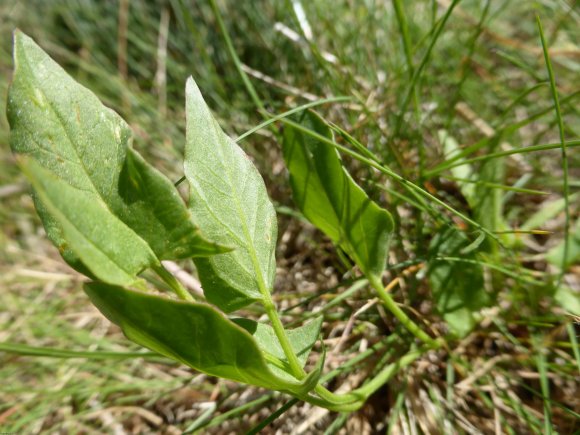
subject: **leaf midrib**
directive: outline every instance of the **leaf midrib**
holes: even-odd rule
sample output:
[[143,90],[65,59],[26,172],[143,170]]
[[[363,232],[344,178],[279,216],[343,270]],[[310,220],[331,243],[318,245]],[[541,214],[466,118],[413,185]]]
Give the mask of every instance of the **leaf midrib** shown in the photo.
[[[233,193],[233,201],[236,207],[236,211],[240,220],[243,232],[246,239],[246,245],[256,276],[256,280],[260,292],[265,300],[269,299],[270,292],[264,281],[260,264],[258,259],[256,253],[246,220],[246,216],[242,211],[238,193],[236,186],[231,177],[229,166],[224,169]],[[221,143],[219,149],[221,159],[220,161],[224,162],[224,145],[229,147],[231,139],[217,126],[214,120],[213,127],[217,133]],[[251,168],[246,166],[244,184],[247,182],[247,178],[251,173]],[[242,164],[246,165],[244,160]],[[232,145],[237,146],[233,142]]]
[[333,202],[325,183],[321,183],[324,189],[325,193],[331,204],[340,224],[339,233],[344,236],[344,240],[356,262],[363,272],[371,272],[371,270],[367,271],[364,263],[370,262],[370,250],[367,241],[366,232],[363,223],[362,217],[363,209],[361,208],[360,214],[354,225],[358,226],[363,235],[362,239],[363,247],[362,251],[366,254],[366,259],[361,259],[350,238],[347,230],[350,226],[349,219],[350,203],[354,201],[354,195],[362,193],[362,197],[369,201],[371,201],[363,190],[356,183],[345,170],[337,151],[330,149],[329,154],[333,151],[337,154],[330,154],[337,160],[338,166],[338,172],[344,187],[343,197],[348,199],[342,202],[342,208]]

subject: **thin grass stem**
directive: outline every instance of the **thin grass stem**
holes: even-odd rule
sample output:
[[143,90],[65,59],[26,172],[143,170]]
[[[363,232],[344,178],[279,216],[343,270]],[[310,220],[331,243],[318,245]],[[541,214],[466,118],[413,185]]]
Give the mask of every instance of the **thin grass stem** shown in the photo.
[[557,121],[561,147],[562,164],[563,174],[563,194],[565,205],[564,243],[560,274],[558,280],[558,286],[561,282],[568,262],[570,223],[571,219],[570,212],[569,197],[570,193],[569,188],[569,173],[568,166],[567,147],[565,138],[563,117],[561,111],[557,89],[553,70],[539,14],[536,17],[545,61],[549,77],[550,87],[554,105],[555,113]]

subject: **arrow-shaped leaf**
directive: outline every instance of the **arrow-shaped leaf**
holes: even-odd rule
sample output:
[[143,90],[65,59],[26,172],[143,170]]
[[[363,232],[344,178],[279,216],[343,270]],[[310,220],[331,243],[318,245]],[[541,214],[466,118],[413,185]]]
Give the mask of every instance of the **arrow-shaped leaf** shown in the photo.
[[100,283],[90,283],[85,286],[85,290],[93,302],[107,318],[121,327],[127,337],[137,343],[207,374],[267,388],[285,391],[298,395],[306,394],[316,382],[319,376],[319,371],[308,377],[301,382],[294,379],[279,378],[269,369],[255,340],[247,331],[230,320],[212,306],[200,303],[181,301]]
[[209,256],[222,252],[226,252],[230,248],[223,248],[216,244],[208,242],[202,235],[200,229],[195,225],[190,213],[183,202],[172,182],[150,165],[134,150],[129,147],[119,179],[118,194],[121,199],[117,204],[116,210],[122,218],[133,230],[150,243],[153,250],[162,259],[178,259]]
[[277,224],[275,211],[268,197],[264,183],[259,173],[245,153],[221,129],[211,113],[193,79],[189,77],[186,87],[187,136],[185,154],[185,174],[190,184],[190,209],[202,231],[218,243],[235,247],[232,252],[195,260],[207,300],[229,313],[259,299],[272,290],[275,271],[275,247],[277,236]]
[[[477,323],[479,316],[478,311],[490,304],[490,296],[486,292],[484,285],[483,267],[474,261],[478,258],[474,252],[467,253],[463,250],[470,244],[465,235],[454,228],[449,228],[436,236],[431,242],[429,258],[434,259],[429,262],[428,276],[432,289],[437,308],[449,326],[450,330],[459,337],[467,335]],[[454,262],[443,260],[437,260],[438,256],[460,257],[473,262]]]
[[[380,275],[385,267],[390,237],[394,225],[390,213],[373,202],[355,182],[342,165],[337,151],[330,146],[296,128],[286,125],[283,146],[284,158],[290,174],[290,181],[295,202],[302,212],[310,221],[344,249],[364,272]],[[305,112],[300,125],[332,140],[332,132],[323,120],[312,112]]]
[[[7,113],[11,128],[11,147],[15,153],[28,155],[72,187],[94,195],[99,198],[115,216],[128,225],[149,244],[159,259],[176,259],[200,255],[211,255],[225,250],[202,237],[177,191],[169,180],[143,160],[131,147],[132,136],[130,128],[119,115],[104,106],[92,92],[78,84],[29,37],[16,30],[14,37],[14,78],[9,92]],[[69,251],[62,229],[46,212],[46,208],[39,204],[37,208],[49,236],[72,265],[80,268],[75,253]]]
[[146,268],[158,264],[158,260],[145,241],[120,220],[111,213],[99,197],[93,193],[74,188],[32,159],[23,159],[21,165],[32,184],[38,197],[50,215],[59,226],[71,249],[96,277],[104,281],[120,285],[131,285],[135,283],[137,274]]

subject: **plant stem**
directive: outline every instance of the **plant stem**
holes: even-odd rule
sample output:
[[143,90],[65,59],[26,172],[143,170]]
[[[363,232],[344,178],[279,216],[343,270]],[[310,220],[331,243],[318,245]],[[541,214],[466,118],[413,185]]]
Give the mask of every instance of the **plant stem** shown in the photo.
[[423,71],[429,60],[434,47],[440,36],[446,24],[454,9],[461,0],[453,0],[439,23],[434,31],[434,33],[430,43],[417,68],[413,73],[411,78],[409,87],[402,102],[399,106],[399,113],[395,123],[394,133],[393,136],[398,137],[401,130],[405,113],[412,96],[415,95],[415,90],[421,77]]
[[170,272],[165,269],[162,264],[153,267],[153,269],[164,282],[170,286],[170,287],[180,299],[188,301],[194,301],[195,299]]
[[[418,349],[412,350],[403,356],[397,361],[387,365],[370,381],[361,387],[345,394],[335,394],[323,388],[327,392],[320,395],[319,386],[314,390],[319,394],[320,398],[309,395],[305,397],[300,397],[301,400],[329,409],[333,411],[342,412],[355,411],[361,407],[371,394],[375,392],[391,379],[399,370],[411,364],[429,350],[433,347],[427,346]],[[436,341],[434,347],[441,347],[442,341]]]
[[431,347],[439,347],[440,345],[439,341],[435,340],[428,335],[414,322],[407,316],[403,310],[398,306],[389,293],[385,290],[380,278],[373,274],[369,274],[368,279],[371,285],[376,291],[387,309],[401,322],[404,327],[416,337]]
[[[284,328],[271,297],[269,291],[260,277],[260,269],[255,258],[252,259],[259,280],[258,285],[263,298],[262,302],[265,310],[292,370],[292,374],[299,379],[305,378],[306,374],[298,360],[292,348]],[[210,0],[210,4],[216,18],[219,27],[224,37],[227,48],[238,72],[251,98],[261,115],[266,119],[272,117],[266,110],[264,105],[247,75],[244,71],[224,22],[218,6],[215,0]]]
[[302,367],[291,345],[283,325],[278,315],[277,311],[269,293],[265,294],[263,292],[264,299],[265,299],[263,303],[268,317],[271,323],[275,333],[287,359],[293,374],[297,379],[301,379],[305,377],[306,373]]
[[267,112],[263,103],[247,75],[244,71],[241,63],[238,57],[224,22],[218,6],[215,0],[210,0],[210,4],[215,16],[219,27],[224,37],[227,48],[238,72],[252,100],[262,114]]
[[[358,409],[366,399],[383,385],[400,369],[410,364],[422,355],[428,350],[435,349],[442,347],[445,343],[443,339],[432,339],[398,307],[388,292],[386,292],[379,278],[375,275],[369,273],[368,278],[371,284],[379,294],[385,305],[398,320],[412,333],[418,338],[427,344],[421,348],[410,351],[397,361],[386,366],[370,381],[362,387],[345,394],[336,394],[331,392],[321,385],[317,385],[314,390],[323,402],[317,403],[311,400],[311,397],[302,400],[337,411],[352,411]],[[325,402],[325,406],[320,404]]]
[[561,152],[563,175],[563,192],[565,216],[563,251],[560,274],[559,274],[557,287],[561,284],[563,278],[567,268],[568,257],[570,241],[569,235],[571,218],[570,211],[569,197],[570,193],[569,184],[569,173],[567,153],[567,147],[565,138],[563,118],[561,111],[556,83],[547,45],[544,35],[542,25],[538,14],[536,18],[546,65],[548,73],[556,117],[558,124],[559,135],[561,146]]

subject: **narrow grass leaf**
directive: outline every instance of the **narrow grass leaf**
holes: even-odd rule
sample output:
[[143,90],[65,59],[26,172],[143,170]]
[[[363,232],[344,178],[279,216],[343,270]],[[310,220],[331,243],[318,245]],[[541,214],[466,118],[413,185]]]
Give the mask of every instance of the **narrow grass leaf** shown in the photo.
[[66,359],[73,358],[84,358],[94,360],[121,359],[133,359],[137,358],[158,359],[164,359],[159,354],[152,352],[122,352],[100,351],[80,351],[48,347],[31,346],[19,343],[0,342],[0,351],[21,355],[41,357],[58,358]]
[[552,414],[552,409],[550,395],[550,382],[548,378],[548,370],[546,354],[547,352],[542,338],[539,333],[532,333],[532,342],[536,354],[535,357],[537,370],[539,375],[539,379],[541,391],[541,395],[544,411],[544,434],[548,435],[553,433]]
[[565,128],[554,74],[548,49],[539,15],[536,18],[545,61],[548,73],[551,91],[554,104],[555,114],[558,127],[559,135],[561,146],[563,189],[563,197],[565,204],[565,208],[564,243],[561,258],[561,273],[559,280],[561,281],[568,262],[567,258],[569,249],[569,234],[571,221],[569,199],[570,194],[569,183],[569,172],[567,152],[567,146],[565,138]]

